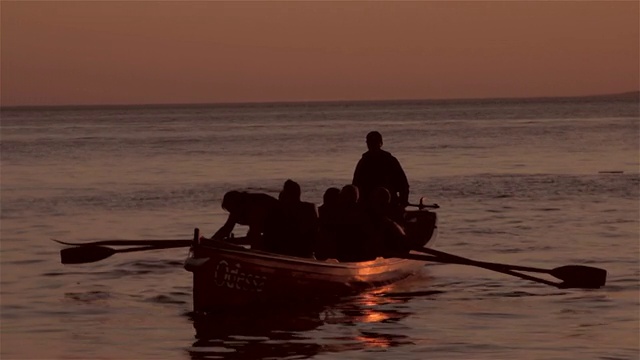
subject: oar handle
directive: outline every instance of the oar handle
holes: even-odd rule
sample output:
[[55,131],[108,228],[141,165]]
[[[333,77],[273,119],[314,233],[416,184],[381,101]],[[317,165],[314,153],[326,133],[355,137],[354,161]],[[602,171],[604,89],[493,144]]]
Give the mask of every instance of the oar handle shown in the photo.
[[546,273],[550,273],[550,270],[538,268],[524,266],[505,264],[499,264],[481,261],[475,260],[470,259],[447,253],[433,249],[429,248],[430,249],[415,249],[418,251],[429,253],[429,254],[441,257],[445,259],[450,259],[456,261],[461,261],[465,263],[469,262],[479,266],[484,266],[499,267],[503,268],[507,270],[513,270],[533,272]]
[[144,246],[128,248],[114,250],[114,253],[123,253],[141,251],[153,250],[157,250],[173,248],[178,248],[183,247],[190,246],[190,244],[170,244],[172,245],[152,246]]
[[438,262],[443,263],[464,265],[471,266],[475,266],[517,277],[524,279],[560,288],[562,288],[563,284],[554,282],[513,271],[506,267],[504,267],[499,264],[488,263],[459,257],[452,255],[448,258],[436,256],[428,256],[413,254],[407,254],[402,256],[404,258],[415,260]]

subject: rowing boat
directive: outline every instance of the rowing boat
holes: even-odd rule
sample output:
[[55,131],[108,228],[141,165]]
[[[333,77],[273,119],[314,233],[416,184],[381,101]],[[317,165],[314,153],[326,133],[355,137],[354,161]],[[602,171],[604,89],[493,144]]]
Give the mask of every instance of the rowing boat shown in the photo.
[[[311,258],[302,258],[248,249],[242,246],[227,242],[216,241],[200,238],[197,228],[194,235],[194,241],[184,265],[186,270],[193,273],[193,306],[195,312],[213,312],[232,307],[244,307],[254,305],[279,305],[337,298],[390,284],[406,278],[418,272],[424,265],[424,261],[396,258],[378,258],[374,260],[361,262],[339,262],[334,259],[318,260]],[[424,210],[406,211],[405,219],[407,236],[416,246],[422,246],[432,243],[437,235],[437,217],[435,212]]]
[[[432,262],[472,266],[563,289],[575,288],[596,289],[606,285],[607,270],[585,265],[566,265],[551,269],[478,261],[426,247],[432,245],[437,233],[437,217],[435,213],[421,210],[428,208],[438,208],[437,204],[423,206],[422,198],[417,211],[406,211],[403,223],[412,252],[403,254],[396,254],[397,258],[378,258],[374,260],[361,262],[340,262],[331,259],[322,261],[311,258],[301,258],[249,249],[229,241],[220,241],[201,238],[197,228],[193,240],[107,240],[79,243],[51,239],[61,244],[71,246],[60,251],[62,264],[81,264],[99,261],[119,253],[166,249],[190,246],[190,251],[185,263],[185,269],[193,273],[193,299],[195,313],[214,313],[221,309],[256,304],[281,305],[291,303],[298,305],[311,303],[315,300],[336,299],[343,296],[394,283],[410,276],[418,271],[424,262]],[[563,281],[553,281],[525,274],[530,272],[547,274]],[[115,249],[106,245],[131,247]]]

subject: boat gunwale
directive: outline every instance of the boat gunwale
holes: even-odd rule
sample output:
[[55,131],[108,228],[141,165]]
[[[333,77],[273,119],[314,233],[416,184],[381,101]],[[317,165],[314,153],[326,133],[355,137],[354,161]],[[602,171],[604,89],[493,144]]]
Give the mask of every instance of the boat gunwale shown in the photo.
[[[217,246],[214,244],[197,244],[207,250],[220,252],[224,255],[234,255],[247,261],[253,260],[264,260],[276,262],[285,265],[297,265],[341,269],[355,269],[382,267],[386,267],[396,265],[414,263],[425,263],[422,261],[393,257],[389,258],[379,257],[373,260],[358,262],[337,262],[308,258],[304,258],[280,254],[265,252],[266,251],[248,249],[238,245],[232,244],[225,244],[226,247]],[[193,257],[191,252],[188,259],[206,258],[206,256],[202,257]],[[237,248],[234,249],[228,248],[232,246]]]

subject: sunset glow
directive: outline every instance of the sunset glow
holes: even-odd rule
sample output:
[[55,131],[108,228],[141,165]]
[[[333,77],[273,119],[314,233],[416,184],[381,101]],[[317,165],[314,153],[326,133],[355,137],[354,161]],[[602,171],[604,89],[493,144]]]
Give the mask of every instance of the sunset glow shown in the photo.
[[639,90],[639,1],[419,2],[43,2],[2,1],[2,105],[135,104],[340,100],[411,99],[564,96],[627,92]]

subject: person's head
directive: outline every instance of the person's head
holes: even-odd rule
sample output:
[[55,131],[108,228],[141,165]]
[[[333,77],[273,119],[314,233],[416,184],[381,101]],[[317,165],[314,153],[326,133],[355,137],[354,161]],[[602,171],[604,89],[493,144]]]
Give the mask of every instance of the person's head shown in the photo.
[[369,150],[377,150],[381,148],[383,144],[382,135],[377,131],[372,131],[367,134],[366,139],[366,143]]
[[334,205],[338,203],[340,198],[340,189],[339,189],[335,187],[329,187],[325,192],[323,196],[323,204],[332,205]]
[[244,197],[246,193],[237,191],[230,191],[225,194],[223,198],[222,204],[222,208],[230,213],[234,213],[239,211],[243,205]]
[[285,182],[282,190],[279,195],[279,200],[287,202],[299,202],[301,197],[301,189],[299,184],[292,180],[288,178]]
[[345,185],[340,192],[340,197],[341,201],[345,204],[356,204],[359,198],[359,191],[357,187],[353,185]]

